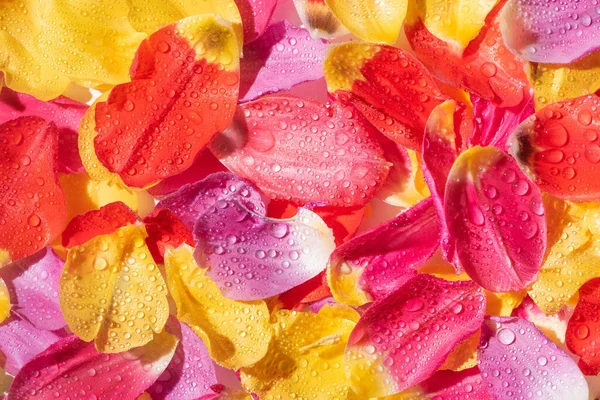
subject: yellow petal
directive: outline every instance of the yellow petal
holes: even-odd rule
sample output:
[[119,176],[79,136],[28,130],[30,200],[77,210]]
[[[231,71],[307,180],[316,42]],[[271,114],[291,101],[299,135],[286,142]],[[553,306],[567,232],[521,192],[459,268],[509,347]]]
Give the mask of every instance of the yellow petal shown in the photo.
[[326,4],[332,12],[348,30],[360,38],[366,41],[393,44],[397,39],[402,28],[402,24],[406,15],[408,0],[325,0]]
[[529,79],[535,91],[535,97],[536,109],[540,109],[549,104],[565,99],[574,98],[593,93],[600,89],[600,51],[597,51],[573,63],[565,65],[545,64],[531,64],[529,70]]
[[289,399],[345,399],[350,390],[344,369],[344,352],[348,337],[359,318],[359,314],[348,306],[335,305],[322,308],[318,314],[285,310],[281,310],[273,315],[275,335],[266,356],[255,365],[241,370],[242,385],[249,391],[258,394],[262,400]]
[[81,245],[70,249],[60,281],[59,291],[61,308],[70,329],[82,339],[86,341],[94,340],[98,352],[115,353],[143,345],[153,339],[154,334],[162,331],[169,313],[166,292],[166,285],[145,243],[147,235],[144,227],[137,225],[127,225],[112,233],[98,236]]
[[125,0],[114,0],[107,3],[94,0],[69,1],[65,0],[42,1],[36,0],[7,0],[0,2],[0,43],[0,70],[5,73],[6,85],[15,90],[31,94],[42,100],[47,100],[57,97],[65,91],[71,82],[87,87],[95,87],[126,82],[129,78],[128,71],[139,43],[146,37],[145,33],[136,32],[126,19],[129,9]]
[[496,293],[485,290],[486,298],[486,315],[501,316],[510,316],[513,310],[521,304],[527,293],[525,290],[517,292]]
[[3,279],[0,278],[0,324],[7,318],[10,313],[11,305],[10,300],[10,296],[6,285]]
[[406,179],[394,179],[393,174],[396,168],[392,168],[386,181],[378,193],[377,197],[389,204],[395,206],[409,208],[426,198],[430,196],[429,189],[424,179],[422,165],[421,154],[406,148],[410,161],[410,176]]
[[237,301],[226,298],[222,295],[215,283],[205,276],[205,269],[199,268],[193,257],[193,249],[185,244],[176,249],[168,249],[165,254],[165,267],[169,289],[177,307],[177,318],[189,325],[204,342],[214,360],[227,368],[235,369],[254,364],[266,354],[272,334],[272,329],[269,323],[269,311],[264,301]]
[[479,329],[477,332],[456,346],[446,359],[444,363],[440,368],[442,370],[448,370],[461,371],[473,367],[477,364],[477,349],[480,342],[481,332]]

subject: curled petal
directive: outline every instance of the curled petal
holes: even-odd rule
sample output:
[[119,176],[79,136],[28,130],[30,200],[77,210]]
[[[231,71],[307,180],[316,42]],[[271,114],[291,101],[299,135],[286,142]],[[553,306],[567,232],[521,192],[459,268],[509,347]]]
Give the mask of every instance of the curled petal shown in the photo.
[[130,186],[145,187],[167,177],[175,175],[191,166],[195,157],[216,133],[226,128],[231,122],[238,96],[239,76],[239,52],[235,35],[226,22],[209,15],[200,15],[187,18],[161,29],[141,43],[131,68],[131,82],[117,86],[112,89],[107,99],[96,104],[95,111],[95,130],[99,133],[94,139],[94,147],[99,160],[109,171],[119,174],[124,183]]
[[485,310],[485,297],[482,290],[474,282],[468,281],[451,282],[428,275],[418,275],[387,297],[374,303],[363,315],[350,336],[346,352],[346,371],[354,391],[363,398],[390,395],[404,390],[430,377],[442,364],[444,360],[456,345],[477,331],[483,319]]
[[512,51],[529,61],[547,63],[568,64],[600,48],[600,17],[597,11],[599,7],[593,2],[572,2],[564,1],[554,2],[519,0],[509,0],[503,9],[501,16],[502,35],[505,42]]
[[148,236],[146,239],[146,243],[154,259],[158,263],[163,263],[163,259],[167,246],[176,248],[185,243],[191,246],[195,245],[192,233],[178,217],[171,211],[167,209],[157,208],[143,220]]
[[438,219],[431,199],[426,199],[393,219],[354,238],[337,248],[332,255],[328,268],[328,280],[333,294],[337,301],[356,306],[384,298],[415,276],[419,266],[428,260],[437,249],[439,241],[439,228]]
[[94,341],[97,349],[104,353],[117,353],[146,344],[162,331],[168,316],[168,307],[166,293],[166,285],[145,243],[146,233],[145,229],[138,225],[126,225],[109,234],[97,236],[85,243],[69,250],[68,257],[60,281],[59,289],[61,308],[70,329],[85,341]]
[[37,117],[20,117],[0,125],[0,182],[2,186],[2,199],[0,203],[0,266],[10,260],[14,261],[29,256],[47,245],[59,235],[64,226],[66,214],[64,195],[58,184],[57,163],[58,130],[53,123],[47,123],[44,119]]
[[496,292],[518,291],[525,288],[536,280],[546,248],[546,221],[544,217],[544,207],[540,191],[517,166],[512,158],[494,147],[473,147],[458,157],[451,169],[445,191],[444,206],[449,235],[454,242],[457,257],[464,269],[473,280],[488,290]]
[[578,400],[588,400],[588,388],[585,378],[573,360],[540,332],[536,326],[520,318],[508,317],[487,317],[482,328],[482,336],[479,351],[479,368],[488,391],[495,399],[502,400],[539,396],[546,399],[555,400],[569,399]]
[[312,39],[306,29],[298,28],[284,20],[270,25],[262,36],[252,43],[244,47],[244,54],[240,62],[240,101],[248,101],[253,100],[263,95],[286,90],[299,83],[316,80],[323,77],[322,64],[325,55],[326,41]]
[[336,101],[324,104],[289,96],[268,96],[239,106],[233,125],[213,141],[212,150],[230,170],[256,184],[259,189],[272,198],[291,201],[298,205],[310,203],[320,203],[335,207],[359,207],[364,205],[372,198],[387,176],[390,167],[383,157],[383,152],[376,138],[377,133],[369,123],[351,107]]
[[330,39],[345,35],[349,32],[340,22],[331,11],[324,0],[293,0],[296,9],[303,26],[307,28],[313,38],[323,38]]

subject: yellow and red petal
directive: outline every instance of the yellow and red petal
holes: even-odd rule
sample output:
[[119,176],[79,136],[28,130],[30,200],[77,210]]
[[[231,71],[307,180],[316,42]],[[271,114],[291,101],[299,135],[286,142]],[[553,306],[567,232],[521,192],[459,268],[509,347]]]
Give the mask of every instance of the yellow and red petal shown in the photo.
[[154,259],[158,263],[164,263],[164,254],[168,246],[175,248],[179,247],[181,244],[186,243],[191,246],[195,245],[194,239],[192,233],[178,217],[170,210],[161,208],[157,208],[143,220],[148,236],[146,239],[146,243]]

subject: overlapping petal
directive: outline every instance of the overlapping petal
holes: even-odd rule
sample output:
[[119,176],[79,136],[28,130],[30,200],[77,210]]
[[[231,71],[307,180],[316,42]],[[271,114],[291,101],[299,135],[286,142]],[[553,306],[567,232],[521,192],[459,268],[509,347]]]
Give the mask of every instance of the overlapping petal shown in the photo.
[[451,169],[445,191],[444,208],[450,238],[455,241],[456,254],[461,265],[471,278],[489,291],[502,292],[524,289],[536,280],[546,248],[546,221],[544,215],[544,207],[540,191],[517,166],[516,162],[509,156],[492,146],[486,147],[474,147],[462,153],[457,159]]
[[430,378],[420,384],[415,388],[403,393],[399,395],[397,400],[492,400],[494,399],[487,391],[485,384],[477,367],[473,367],[459,372],[449,371],[439,371]]
[[256,184],[259,189],[272,198],[291,201],[298,205],[310,203],[322,203],[334,207],[357,207],[365,205],[375,194],[388,174],[389,166],[383,157],[383,151],[375,136],[377,132],[366,120],[351,107],[336,100],[325,104],[289,96],[268,96],[239,106],[233,125],[214,140],[212,150],[231,171]]
[[471,281],[450,282],[427,275],[418,275],[387,297],[373,304],[363,315],[351,334],[346,351],[346,370],[353,389],[360,397],[378,397],[397,393],[414,385],[430,377],[442,364],[444,360],[456,345],[474,333],[482,322],[485,309],[485,297],[481,288]]
[[313,38],[324,38],[329,39],[338,37],[347,34],[347,30],[330,10],[324,0],[293,0],[296,9],[303,26],[307,28]]
[[143,220],[148,236],[146,239],[146,243],[154,259],[158,263],[163,263],[163,256],[168,246],[175,248],[179,247],[181,244],[186,243],[191,246],[195,245],[192,233],[178,217],[171,211],[167,209],[157,208]]
[[[269,25],[273,13],[278,2],[277,0],[237,0],[235,2],[241,15],[244,38],[244,43],[249,43],[254,41],[264,33]],[[217,14],[221,13],[223,8],[223,4],[215,1],[215,3],[219,4]]]
[[210,15],[189,17],[159,30],[141,43],[131,68],[131,82],[114,87],[106,100],[98,102],[95,107],[95,129],[98,134],[94,139],[94,147],[99,160],[109,171],[119,174],[124,183],[130,186],[145,187],[169,176],[175,175],[188,168],[193,162],[195,157],[216,133],[226,128],[231,122],[238,96],[239,76],[239,52],[235,35],[227,22]]
[[94,341],[97,349],[104,353],[117,353],[146,344],[162,331],[169,313],[166,293],[167,287],[145,243],[146,231],[141,225],[126,225],[109,234],[97,236],[82,245],[71,248],[60,280],[59,292],[62,312],[71,330],[85,341]]
[[509,317],[489,317],[484,321],[481,345],[479,351],[479,367],[488,391],[495,399],[531,398],[538,396],[543,398],[560,400],[564,399],[583,400],[588,399],[588,388],[585,378],[573,360],[546,337],[531,323],[519,318]]

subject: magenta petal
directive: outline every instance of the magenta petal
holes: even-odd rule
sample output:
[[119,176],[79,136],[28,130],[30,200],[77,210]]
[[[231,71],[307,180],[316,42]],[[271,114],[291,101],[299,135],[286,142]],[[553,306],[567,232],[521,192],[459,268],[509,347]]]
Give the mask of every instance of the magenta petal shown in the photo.
[[600,48],[600,21],[599,4],[592,0],[508,0],[501,14],[501,29],[504,40],[509,49],[526,60],[533,62],[564,64],[570,63],[585,56]]
[[157,380],[147,391],[151,396],[153,400],[194,400],[201,396],[214,393],[209,387],[218,383],[213,363],[206,347],[200,338],[186,324],[178,322],[174,317],[170,317],[167,327],[171,324],[176,324],[180,326],[178,334],[181,338],[174,355],[166,370],[159,376]]
[[22,116],[38,116],[55,123],[59,131],[59,145],[58,164],[59,172],[84,172],[78,149],[78,131],[80,121],[87,109],[87,105],[62,97],[47,102],[41,101],[30,95],[16,92],[4,86],[0,93],[0,124]]
[[319,39],[312,39],[309,33],[304,29],[296,27],[286,21],[281,21],[269,26],[262,36],[250,44],[244,46],[244,53],[240,63],[241,78],[240,87],[240,101],[245,102],[255,99],[265,94],[286,90],[299,83],[320,79],[323,75],[322,64],[325,57],[326,41]]
[[235,0],[237,6],[242,18],[242,23],[244,31],[244,43],[250,43],[263,34],[268,25],[277,4],[277,0]]
[[46,330],[56,330],[64,327],[66,323],[60,309],[58,293],[58,284],[64,263],[55,253],[48,247],[27,258],[18,261],[0,269],[0,277],[6,282],[13,304],[12,311],[32,323],[36,328]]
[[442,370],[437,372],[430,378],[419,385],[422,390],[427,394],[427,399],[444,400],[495,400],[487,391],[479,370],[476,366],[459,372],[448,370]]
[[562,351],[533,324],[520,318],[508,317],[487,317],[482,327],[481,343],[478,352],[480,370],[488,391],[496,400],[505,400],[538,398],[548,400],[588,400],[588,387],[584,376],[573,359]]
[[0,325],[0,349],[6,358],[6,362],[4,366],[5,371],[14,376],[30,360],[45,350],[50,346],[65,336],[64,331],[50,331],[37,328],[29,322],[15,315],[8,322]]

